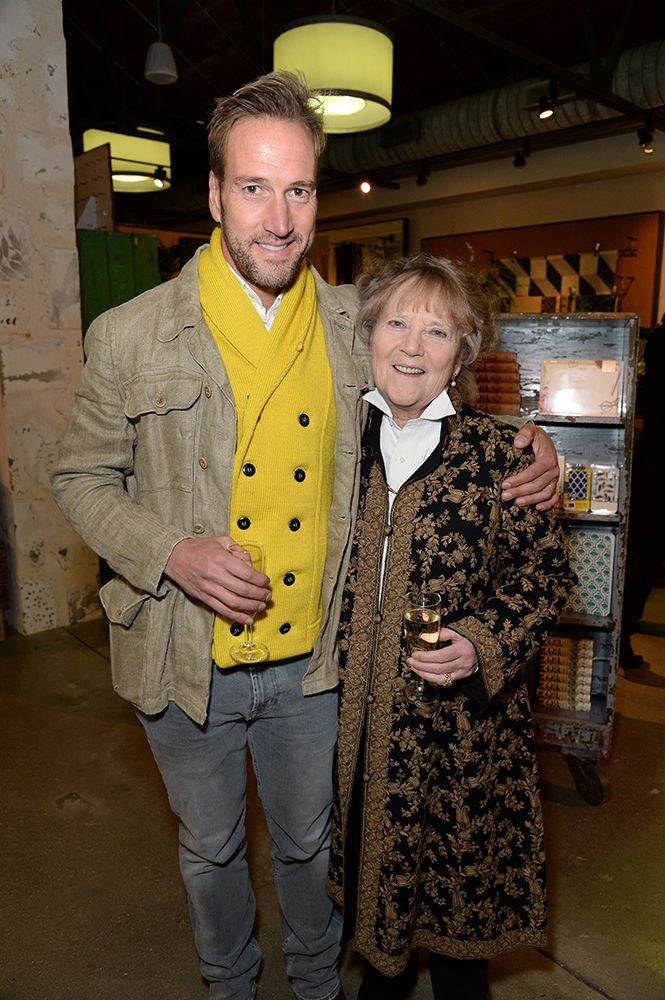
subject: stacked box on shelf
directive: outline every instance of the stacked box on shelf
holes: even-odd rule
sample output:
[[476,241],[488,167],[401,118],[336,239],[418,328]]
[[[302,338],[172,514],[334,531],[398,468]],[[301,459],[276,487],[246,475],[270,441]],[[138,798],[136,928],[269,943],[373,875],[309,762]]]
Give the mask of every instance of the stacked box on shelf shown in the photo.
[[564,614],[577,614],[595,616],[608,616],[611,611],[614,557],[616,541],[614,534],[602,528],[585,528],[565,530],[571,568],[577,574],[577,582],[570,592],[564,610]]
[[503,351],[486,354],[479,361],[474,371],[479,394],[476,404],[477,408],[487,413],[500,414],[520,414],[520,371],[516,352]]
[[576,639],[554,636],[547,639],[543,645],[540,655],[539,681],[537,692],[541,706],[581,711],[589,711],[591,706],[591,694],[593,655],[593,639]]

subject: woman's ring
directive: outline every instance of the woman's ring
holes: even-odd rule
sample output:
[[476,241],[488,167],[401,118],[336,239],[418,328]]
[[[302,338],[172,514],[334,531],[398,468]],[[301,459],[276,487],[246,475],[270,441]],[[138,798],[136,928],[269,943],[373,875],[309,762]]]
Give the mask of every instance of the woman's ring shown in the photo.
[[451,673],[447,673],[440,676],[442,677],[441,681],[441,686],[450,686],[453,682],[453,677]]

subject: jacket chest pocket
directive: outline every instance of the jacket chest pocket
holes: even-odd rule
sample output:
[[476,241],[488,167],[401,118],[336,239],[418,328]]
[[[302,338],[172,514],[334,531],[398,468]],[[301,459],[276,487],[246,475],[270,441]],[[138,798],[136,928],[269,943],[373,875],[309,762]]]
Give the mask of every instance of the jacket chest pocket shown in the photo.
[[194,452],[203,382],[201,378],[190,373],[168,371],[145,373],[135,376],[125,383],[125,415],[135,425],[136,437],[133,472],[139,494],[168,488],[191,492],[193,485]]

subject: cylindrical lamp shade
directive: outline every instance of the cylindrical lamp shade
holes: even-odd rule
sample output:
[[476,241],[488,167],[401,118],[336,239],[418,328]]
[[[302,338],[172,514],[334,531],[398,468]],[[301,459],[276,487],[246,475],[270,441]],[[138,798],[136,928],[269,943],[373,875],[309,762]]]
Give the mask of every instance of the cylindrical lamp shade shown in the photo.
[[171,179],[170,148],[169,143],[158,139],[141,137],[95,129],[88,129],[83,134],[83,149],[86,151],[106,144],[110,144],[113,191],[129,193],[155,192],[170,187]]
[[311,89],[322,100],[325,131],[331,133],[344,133],[368,130],[385,124],[391,117],[393,44],[391,36],[380,26],[371,21],[341,16],[323,16],[295,21],[287,26],[274,42],[274,69],[302,73]]
[[168,85],[176,82],[178,78],[176,63],[170,46],[162,41],[152,42],[149,47],[146,58],[144,72],[145,78],[150,82],[157,85]]

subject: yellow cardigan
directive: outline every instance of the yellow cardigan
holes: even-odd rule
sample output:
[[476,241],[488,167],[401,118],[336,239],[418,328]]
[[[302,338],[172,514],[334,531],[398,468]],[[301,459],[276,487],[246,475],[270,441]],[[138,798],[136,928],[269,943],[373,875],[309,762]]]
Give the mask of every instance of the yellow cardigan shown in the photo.
[[[323,329],[318,313],[315,285],[309,269],[303,266],[294,284],[285,292],[271,330],[267,331],[256,311],[223,257],[218,229],[208,250],[199,257],[199,283],[203,313],[219,347],[232,387],[237,409],[237,436],[230,509],[230,534],[242,545],[243,538],[262,542],[267,557],[265,570],[271,581],[272,599],[266,610],[255,619],[255,639],[266,644],[273,660],[304,654],[313,648],[321,621],[321,591],[334,472],[335,403]],[[233,665],[228,650],[242,629],[217,615],[213,639],[213,657],[220,666]]]

